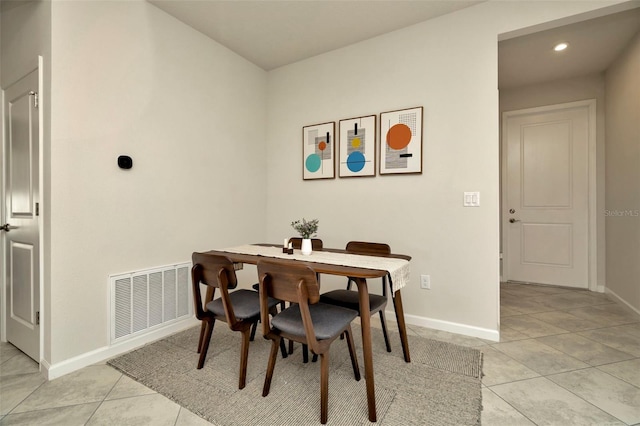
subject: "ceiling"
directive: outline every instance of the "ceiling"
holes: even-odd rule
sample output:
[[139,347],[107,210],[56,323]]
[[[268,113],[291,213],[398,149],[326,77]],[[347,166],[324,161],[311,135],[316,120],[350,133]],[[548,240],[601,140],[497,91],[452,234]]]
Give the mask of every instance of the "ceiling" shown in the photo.
[[486,1],[440,0],[278,0],[147,0],[161,9],[216,41],[265,70],[270,70],[377,36]]
[[[640,8],[630,10],[580,22],[499,42],[499,89],[505,89],[543,82],[595,74],[606,70],[640,30]],[[561,42],[567,42],[570,46],[562,52],[555,52],[552,47]]]
[[[267,71],[474,5],[485,1],[442,0],[204,0],[147,0],[161,9]],[[634,9],[526,35],[499,42],[499,88],[504,89],[554,80],[594,74],[604,71],[621,52],[640,29],[640,7]],[[569,48],[559,54],[551,50],[560,40],[570,43]]]

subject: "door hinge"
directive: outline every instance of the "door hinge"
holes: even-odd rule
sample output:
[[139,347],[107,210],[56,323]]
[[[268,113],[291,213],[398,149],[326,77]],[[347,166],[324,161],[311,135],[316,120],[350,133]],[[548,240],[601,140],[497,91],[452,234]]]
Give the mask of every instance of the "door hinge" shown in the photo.
[[39,204],[37,201],[35,207],[35,212],[36,216],[39,216]]
[[30,91],[29,94],[31,96],[33,96],[33,104],[34,108],[38,108],[39,101],[39,97],[37,92],[33,91]]
[[36,314],[36,325],[40,325],[40,311],[37,311]]

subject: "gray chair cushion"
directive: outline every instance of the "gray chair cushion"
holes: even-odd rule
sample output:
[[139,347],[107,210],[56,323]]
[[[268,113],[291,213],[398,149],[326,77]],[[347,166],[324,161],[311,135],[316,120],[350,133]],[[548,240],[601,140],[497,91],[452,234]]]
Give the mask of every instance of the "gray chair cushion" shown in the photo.
[[[346,290],[334,290],[321,294],[320,302],[335,305],[355,310],[359,312],[359,296],[358,291]],[[385,308],[388,299],[384,296],[373,294],[369,294],[370,306],[370,312],[373,313]]]
[[[317,341],[335,337],[343,330],[345,326],[353,321],[358,315],[357,311],[323,303],[319,303],[309,306],[310,313]],[[287,333],[298,336],[304,336],[305,332],[300,311],[299,305],[295,304],[273,317],[271,323],[273,327]]]
[[[259,317],[260,313],[260,305],[259,294],[253,291],[244,289],[240,289],[232,292],[229,295],[234,311],[234,313],[237,319],[242,320],[254,317]],[[218,316],[224,316],[225,314],[222,300],[218,298],[206,304],[206,309]],[[268,302],[269,309],[279,304],[278,300],[269,297]]]

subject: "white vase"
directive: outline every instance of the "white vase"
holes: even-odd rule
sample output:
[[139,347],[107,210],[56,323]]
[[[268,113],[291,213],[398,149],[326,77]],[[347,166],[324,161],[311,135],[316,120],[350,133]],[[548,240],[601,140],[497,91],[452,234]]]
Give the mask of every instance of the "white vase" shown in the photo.
[[302,239],[301,246],[301,254],[306,255],[310,255],[312,252],[312,246],[311,239]]

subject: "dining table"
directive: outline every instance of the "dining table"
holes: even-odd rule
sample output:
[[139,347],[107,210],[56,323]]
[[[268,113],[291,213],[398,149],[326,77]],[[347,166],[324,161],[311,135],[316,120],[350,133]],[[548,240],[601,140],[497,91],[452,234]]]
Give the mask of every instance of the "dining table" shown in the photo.
[[263,243],[259,244],[250,244],[208,251],[208,253],[225,256],[235,263],[257,264],[260,259],[276,259],[297,264],[304,264],[310,267],[317,273],[348,277],[356,283],[359,295],[360,315],[368,410],[368,420],[375,423],[377,418],[376,409],[374,374],[368,286],[367,279],[374,279],[389,276],[392,284],[392,296],[401,339],[404,358],[406,362],[410,362],[410,357],[400,289],[409,283],[409,266],[410,256],[400,254],[374,255],[353,254],[341,249],[324,248],[319,250],[315,250],[309,255],[303,255],[300,250],[293,250],[292,254],[286,253],[282,245]]

